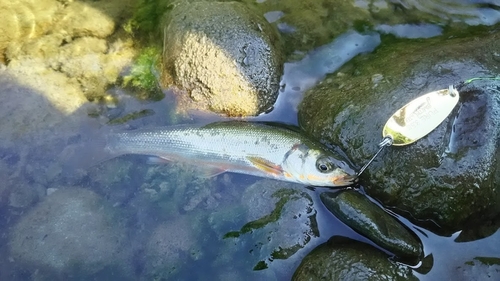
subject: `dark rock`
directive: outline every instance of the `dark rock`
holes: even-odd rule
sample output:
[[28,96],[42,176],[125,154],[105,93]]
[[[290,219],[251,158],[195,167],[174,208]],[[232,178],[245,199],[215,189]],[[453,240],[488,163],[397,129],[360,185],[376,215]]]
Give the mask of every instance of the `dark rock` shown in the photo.
[[296,281],[309,280],[411,280],[418,280],[412,273],[411,268],[407,266],[393,262],[383,253],[369,245],[351,240],[343,239],[348,241],[336,241],[336,236],[326,243],[320,245],[305,257],[300,265],[295,272],[292,280]]
[[346,224],[378,245],[400,257],[420,258],[422,254],[422,246],[416,238],[404,227],[395,219],[378,206],[370,201],[367,197],[353,190],[347,190],[342,192],[332,193],[322,193],[320,196],[321,200],[325,205],[329,211]]
[[202,2],[180,3],[167,13],[165,24],[164,61],[167,76],[166,81],[171,80],[178,87],[189,92],[190,97],[195,103],[195,107],[233,116],[241,116],[256,115],[270,109],[277,98],[280,77],[282,73],[283,59],[281,52],[281,44],[277,32],[267,21],[240,2]]
[[[500,212],[500,195],[495,184],[499,179],[498,143],[500,130],[500,81],[474,81],[467,85],[459,87],[460,99],[458,106],[444,122],[428,135],[411,145],[386,149],[362,176],[368,194],[396,210],[408,212],[417,220],[432,220],[441,227],[440,231],[448,234],[463,228],[468,221],[491,218]],[[395,111],[414,98],[431,91],[447,88],[471,77],[495,76],[499,64],[492,59],[492,54],[500,50],[499,33],[484,34],[480,41],[467,38],[455,38],[444,42],[440,39],[430,39],[423,42],[398,42],[380,49],[375,54],[358,58],[342,72],[347,74],[341,77],[333,76],[324,83],[309,91],[300,107],[299,118],[301,126],[319,139],[339,145],[359,167],[367,162],[377,149],[384,124]],[[383,79],[374,84],[371,79],[376,74],[382,75]]]

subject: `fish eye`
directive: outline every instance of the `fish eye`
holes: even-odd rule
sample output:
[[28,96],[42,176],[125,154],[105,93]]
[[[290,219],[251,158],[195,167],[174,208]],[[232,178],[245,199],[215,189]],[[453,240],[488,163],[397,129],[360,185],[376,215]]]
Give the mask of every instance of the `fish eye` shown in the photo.
[[318,170],[319,171],[323,173],[327,173],[332,171],[334,167],[333,168],[333,163],[326,158],[319,158],[316,163],[316,167]]

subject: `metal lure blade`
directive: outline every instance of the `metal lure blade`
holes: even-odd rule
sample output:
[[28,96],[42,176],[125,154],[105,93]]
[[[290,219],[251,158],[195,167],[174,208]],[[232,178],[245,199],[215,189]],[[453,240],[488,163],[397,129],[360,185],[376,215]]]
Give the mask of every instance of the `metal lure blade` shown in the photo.
[[459,98],[459,93],[451,84],[449,88],[428,93],[411,101],[394,113],[388,120],[383,129],[383,137],[392,137],[394,146],[404,146],[412,143],[427,135],[443,122],[447,118],[458,102]]

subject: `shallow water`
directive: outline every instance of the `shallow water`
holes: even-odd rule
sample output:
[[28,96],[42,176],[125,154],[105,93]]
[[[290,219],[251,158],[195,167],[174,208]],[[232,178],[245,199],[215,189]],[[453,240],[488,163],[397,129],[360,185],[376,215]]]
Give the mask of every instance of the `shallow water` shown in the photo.
[[[343,236],[375,245],[352,230],[327,211],[319,199],[320,189],[310,189],[303,186],[281,183],[271,187],[269,192],[259,191],[259,185],[266,189],[270,184],[252,176],[226,174],[210,179],[196,179],[196,170],[171,164],[160,166],[147,165],[143,156],[125,156],[91,167],[83,174],[68,173],[58,161],[60,152],[82,142],[80,137],[100,132],[91,125],[96,120],[86,116],[86,109],[77,110],[68,116],[59,112],[55,106],[51,106],[52,114],[20,122],[27,123],[41,122],[30,132],[17,136],[14,141],[4,139],[0,144],[0,176],[4,179],[0,197],[0,280],[48,280],[55,276],[63,280],[93,279],[98,280],[127,279],[134,280],[141,279],[150,280],[158,276],[173,280],[289,280],[305,255],[334,235]],[[113,258],[124,258],[115,266],[97,259],[107,265],[95,273],[89,268],[77,266],[60,274],[47,271],[42,260],[23,264],[11,252],[17,223],[37,209],[50,189],[63,189],[70,187],[77,187],[96,192],[118,215],[120,222],[113,226],[120,230],[124,240],[123,251]],[[498,3],[491,1],[458,1],[453,3],[432,1],[353,1],[357,6],[372,9],[394,5],[399,9],[418,10],[433,17],[444,18],[442,22],[430,21],[414,27],[409,23],[378,22],[373,32],[363,36],[351,30],[343,32],[329,43],[304,52],[301,60],[290,60],[286,63],[280,96],[272,112],[251,119],[297,124],[296,108],[305,91],[318,83],[360,53],[371,51],[384,41],[376,31],[407,38],[425,38],[439,35],[447,22],[462,22],[472,25],[482,24],[493,25],[499,21]],[[426,258],[417,265],[411,265],[420,280],[439,280],[455,276],[466,279],[498,278],[500,271],[499,267],[475,267],[471,270],[463,269],[479,258],[500,259],[500,232],[495,224],[477,234],[475,229],[465,230],[450,237],[441,236],[413,224],[406,218],[393,214],[422,240]],[[154,114],[128,122],[128,127],[135,128],[193,121],[181,119],[172,120],[172,98],[167,89],[165,99],[157,102],[138,101],[118,86],[110,91],[122,100],[117,108],[104,108],[100,114],[109,117],[123,116],[133,111],[148,110]],[[271,220],[245,231],[244,227],[276,210],[278,200],[273,195],[281,188],[299,193],[282,208],[277,223]],[[266,15],[268,20],[282,26],[286,23],[286,12],[270,11]],[[67,128],[60,126],[43,126],[44,122],[74,117]],[[37,89],[18,89],[27,101],[38,97]],[[2,79],[4,92],[17,86],[14,78],[11,88]],[[11,96],[0,95],[1,99],[15,99]],[[466,243],[468,236],[477,239]],[[85,145],[79,153],[86,154]],[[294,32],[290,25],[286,32]]]

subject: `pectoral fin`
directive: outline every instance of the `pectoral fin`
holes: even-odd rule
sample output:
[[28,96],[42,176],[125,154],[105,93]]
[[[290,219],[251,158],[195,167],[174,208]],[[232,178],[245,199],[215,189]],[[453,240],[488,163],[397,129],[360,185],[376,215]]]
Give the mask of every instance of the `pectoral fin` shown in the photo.
[[281,175],[283,174],[283,170],[281,166],[273,163],[263,158],[259,157],[252,156],[248,156],[247,159],[257,168],[267,173],[275,175]]

